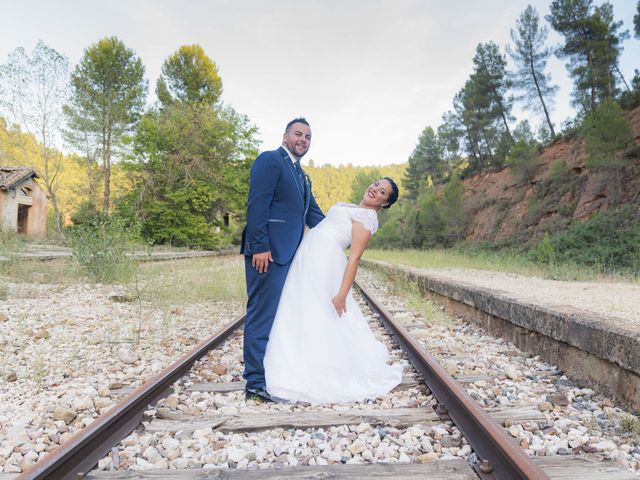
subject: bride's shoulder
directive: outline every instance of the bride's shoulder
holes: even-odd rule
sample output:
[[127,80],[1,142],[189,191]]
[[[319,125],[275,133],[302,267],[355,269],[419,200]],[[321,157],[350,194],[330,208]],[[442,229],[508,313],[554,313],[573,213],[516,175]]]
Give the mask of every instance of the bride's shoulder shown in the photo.
[[354,203],[342,202],[338,202],[333,206],[340,207],[355,207],[358,205],[352,204]]
[[378,216],[376,211],[372,209],[358,207],[353,209],[351,219],[360,223],[373,234],[377,231],[378,227]]

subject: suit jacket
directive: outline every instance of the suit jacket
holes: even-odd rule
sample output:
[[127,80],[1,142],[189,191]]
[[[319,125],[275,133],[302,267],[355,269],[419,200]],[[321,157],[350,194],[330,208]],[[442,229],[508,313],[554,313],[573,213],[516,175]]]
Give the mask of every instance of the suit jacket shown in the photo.
[[291,160],[284,148],[280,147],[276,150],[261,153],[254,162],[251,169],[247,211],[247,223],[242,236],[241,252],[246,256],[271,251],[274,262],[283,265],[290,262],[302,238],[305,225],[314,228],[324,217],[311,192],[311,183],[305,174],[305,189],[301,185]]

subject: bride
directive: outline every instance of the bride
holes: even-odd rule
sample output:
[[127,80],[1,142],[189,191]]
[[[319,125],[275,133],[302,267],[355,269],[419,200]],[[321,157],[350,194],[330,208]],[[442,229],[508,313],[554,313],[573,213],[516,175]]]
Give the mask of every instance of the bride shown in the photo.
[[[267,346],[264,361],[267,391],[273,397],[290,401],[303,401],[315,404],[357,401],[387,393],[401,382],[402,366],[387,364],[388,352],[385,346],[375,339],[351,292],[360,259],[370,239],[378,227],[377,211],[391,206],[398,199],[398,188],[393,180],[385,176],[368,187],[359,205],[339,203],[330,208],[325,219],[305,234],[293,260],[283,289]],[[351,245],[348,259],[342,251]]]

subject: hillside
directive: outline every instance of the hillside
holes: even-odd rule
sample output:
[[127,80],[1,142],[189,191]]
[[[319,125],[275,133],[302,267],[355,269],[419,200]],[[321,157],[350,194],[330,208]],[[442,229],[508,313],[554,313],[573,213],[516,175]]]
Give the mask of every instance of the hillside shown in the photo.
[[[544,231],[556,231],[575,221],[588,219],[598,212],[603,212],[621,205],[632,204],[640,215],[640,154],[636,153],[634,157],[629,159],[629,166],[625,169],[620,188],[615,176],[609,173],[588,171],[584,164],[586,157],[585,142],[575,135],[558,141],[545,147],[541,153],[539,163],[530,182],[522,182],[507,168],[497,172],[485,172],[464,180],[465,194],[465,211],[468,221],[465,237],[469,242],[514,240],[519,241],[537,237]],[[640,145],[640,107],[626,113],[635,134],[636,145]]]

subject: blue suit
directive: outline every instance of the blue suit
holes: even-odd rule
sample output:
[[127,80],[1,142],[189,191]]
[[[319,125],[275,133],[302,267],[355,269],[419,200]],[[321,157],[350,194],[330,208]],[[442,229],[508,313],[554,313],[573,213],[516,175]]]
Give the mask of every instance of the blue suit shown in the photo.
[[[281,147],[276,150],[264,152],[257,157],[251,168],[247,213],[247,223],[242,235],[241,253],[245,255],[245,270],[248,299],[244,332],[244,377],[247,382],[247,388],[265,388],[263,360],[271,328],[290,263],[302,238],[305,225],[314,228],[324,217],[311,192],[311,184],[306,174],[303,181],[297,174],[285,149]],[[273,260],[266,273],[259,273],[252,265],[252,254],[271,251]]]

